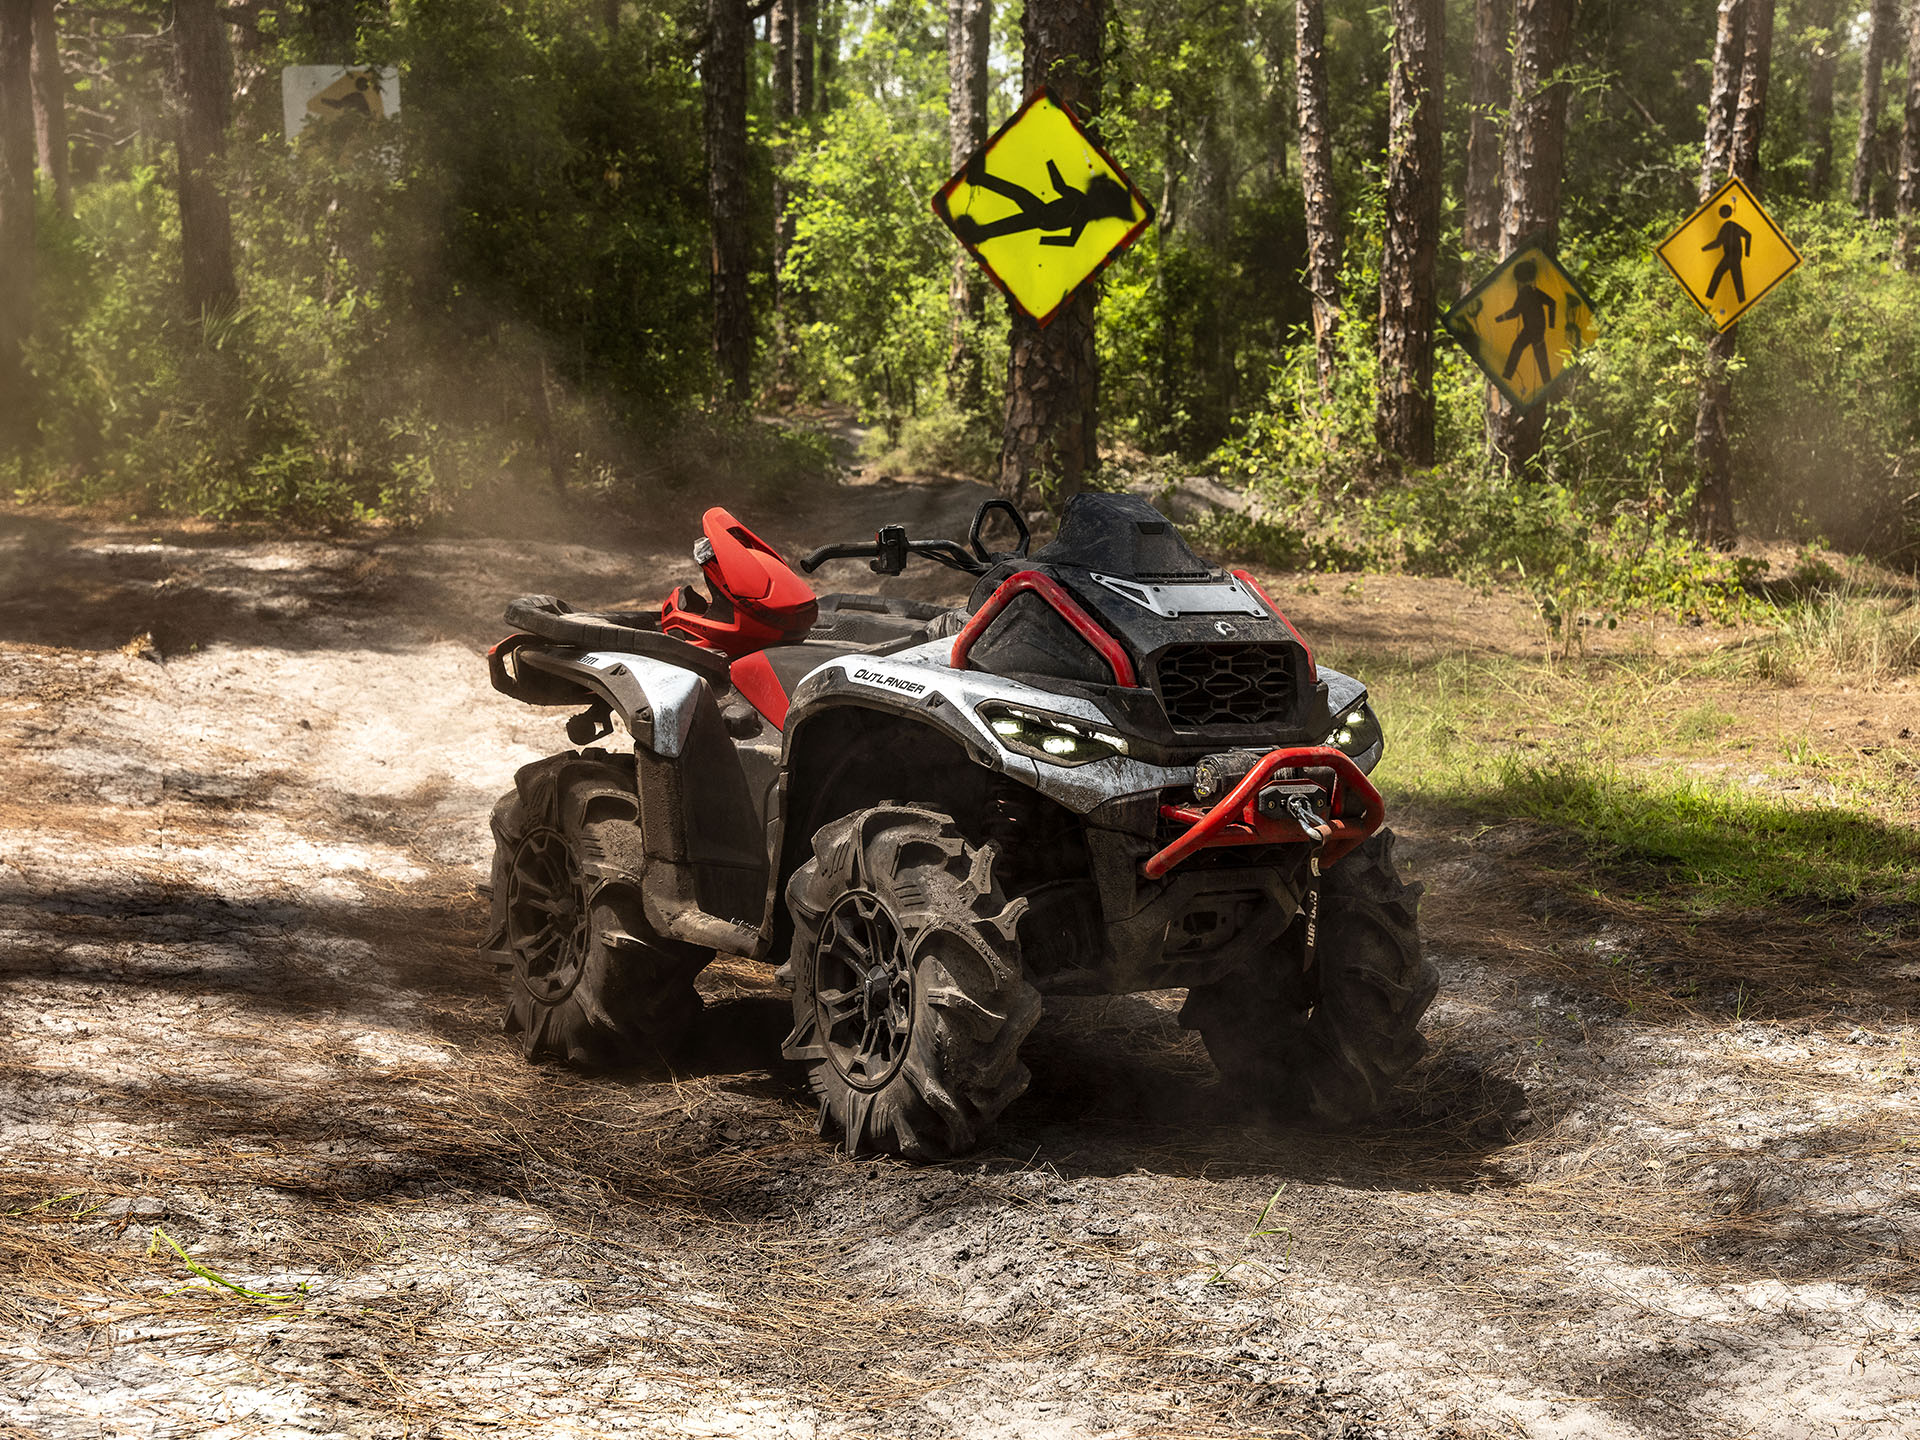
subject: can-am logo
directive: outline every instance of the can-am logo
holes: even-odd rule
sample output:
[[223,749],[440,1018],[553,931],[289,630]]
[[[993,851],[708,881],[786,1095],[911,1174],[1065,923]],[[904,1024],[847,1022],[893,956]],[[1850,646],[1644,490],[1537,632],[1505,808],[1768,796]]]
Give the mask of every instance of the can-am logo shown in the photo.
[[1217,633],[1224,637],[1230,637],[1237,633],[1236,627],[1228,621],[1222,620],[1215,622],[1214,627]]
[[849,672],[853,681],[915,697],[923,695],[930,688],[927,684],[882,672],[877,672],[862,668],[855,668]]

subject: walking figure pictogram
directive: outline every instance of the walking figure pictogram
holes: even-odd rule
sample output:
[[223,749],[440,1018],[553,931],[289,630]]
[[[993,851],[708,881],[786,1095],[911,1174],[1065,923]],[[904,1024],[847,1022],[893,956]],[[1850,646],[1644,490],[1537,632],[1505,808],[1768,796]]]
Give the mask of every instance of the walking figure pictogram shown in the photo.
[[1513,273],[1517,288],[1513,304],[1504,312],[1494,317],[1496,324],[1518,318],[1521,328],[1511,347],[1501,375],[1505,381],[1513,378],[1524,352],[1533,349],[1539,380],[1543,384],[1553,377],[1546,342],[1547,331],[1555,322],[1557,307],[1555,300],[1536,286],[1537,266],[1531,261],[1523,261],[1514,266]]
[[1722,204],[1717,210],[1723,221],[1715,238],[1701,247],[1703,252],[1719,249],[1722,253],[1706,289],[1706,298],[1711,302],[1722,279],[1731,279],[1737,301],[1742,303],[1746,300],[1742,261],[1751,254],[1753,238],[1751,232],[1730,218],[1734,212],[1731,204]]
[[1067,185],[1053,159],[1045,164],[1058,198],[1045,201],[1022,185],[987,172],[983,152],[975,155],[964,173],[968,184],[1001,195],[1019,206],[1017,213],[984,223],[964,214],[953,216],[949,222],[960,240],[976,245],[995,238],[1031,230],[1068,232],[1064,235],[1042,234],[1039,244],[1070,247],[1077,244],[1085,226],[1096,219],[1134,220],[1134,200],[1127,187],[1106,174],[1092,174],[1084,191]]

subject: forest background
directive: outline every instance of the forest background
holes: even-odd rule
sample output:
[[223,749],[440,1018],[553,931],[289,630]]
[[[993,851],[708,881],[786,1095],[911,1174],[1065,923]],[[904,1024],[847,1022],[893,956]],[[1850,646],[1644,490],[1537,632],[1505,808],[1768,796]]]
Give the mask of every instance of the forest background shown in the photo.
[[[626,507],[743,475],[768,488],[830,465],[820,430],[766,419],[846,406],[872,428],[872,465],[991,478],[1040,508],[1079,484],[1167,486],[1206,473],[1250,498],[1201,522],[1206,545],[1305,567],[1383,566],[1525,582],[1551,625],[1648,602],[1713,613],[1752,593],[1758,562],[1727,552],[1735,533],[1837,547],[1911,569],[1920,530],[1920,2],[1457,0],[1081,0],[879,0],[324,0],[0,1],[0,463],[17,496],[305,524],[406,522],[546,491]],[[1089,353],[1070,379],[1085,445],[1016,449],[1007,379],[1024,338],[927,206],[963,151],[1012,112],[1037,75],[1061,81],[1157,208],[1153,225],[1080,307]],[[1508,415],[1436,315],[1528,234],[1547,235],[1597,306],[1600,336],[1556,397],[1529,417]],[[1730,169],[1746,175],[1807,262],[1718,341],[1651,249]],[[282,132],[280,69],[309,62],[399,66],[404,104],[393,120]]]

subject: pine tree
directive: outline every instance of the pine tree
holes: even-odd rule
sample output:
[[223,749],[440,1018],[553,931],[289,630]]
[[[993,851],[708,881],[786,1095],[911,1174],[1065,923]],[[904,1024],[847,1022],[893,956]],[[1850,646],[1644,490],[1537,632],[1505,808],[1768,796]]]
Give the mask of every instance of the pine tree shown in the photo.
[[0,0],[0,258],[0,396],[0,446],[22,452],[32,443],[35,428],[23,349],[33,327],[35,217],[34,210],[34,134],[31,102],[32,0]]
[[1380,378],[1375,432],[1382,448],[1416,465],[1431,466],[1435,457],[1435,412],[1432,387],[1434,326],[1436,314],[1435,271],[1442,206],[1442,118],[1444,99],[1444,0],[1393,0],[1393,45],[1389,87],[1390,125],[1379,329]]
[[[1095,350],[1095,289],[1088,283],[1067,302],[1044,329],[1016,311],[1011,324],[1005,420],[999,466],[999,486],[1005,494],[1019,502],[1037,480],[1050,485],[1057,500],[1078,491],[1098,465],[1097,430],[1098,371]],[[1025,89],[1047,84],[1091,126],[1096,125],[1101,101],[1104,0],[1027,0],[1022,19]]]
[[1297,0],[1295,41],[1298,129],[1307,241],[1306,282],[1311,302],[1317,377],[1323,396],[1330,392],[1338,351],[1340,242],[1338,205],[1333,182],[1333,162],[1322,0]]
[[1470,122],[1464,188],[1464,242],[1469,252],[1480,257],[1492,257],[1500,241],[1502,155],[1499,120],[1495,112],[1507,103],[1510,86],[1507,49],[1509,29],[1508,0],[1476,0],[1469,87]]
[[1880,141],[1883,79],[1886,58],[1892,47],[1897,16],[1895,0],[1872,0],[1862,66],[1860,120],[1854,165],[1849,194],[1856,213],[1864,217],[1885,218],[1883,198],[1874,182],[1881,168]]
[[222,182],[231,100],[231,66],[225,27],[213,0],[175,0],[173,21],[175,80],[178,95],[177,146],[177,179],[181,234],[183,290],[187,311],[195,320],[230,309],[239,294],[233,266],[231,216]]
[[1903,123],[1903,138],[1896,210],[1902,221],[1902,228],[1899,254],[1902,268],[1910,272],[1920,271],[1920,0],[1909,0],[1907,47],[1907,74]]
[[58,213],[71,214],[70,175],[66,115],[67,84],[61,58],[54,0],[33,0],[33,59],[32,94],[39,169],[48,177]]
[[708,180],[711,257],[712,339],[716,380],[727,400],[743,404],[749,396],[754,325],[748,295],[747,84],[748,9],[742,0],[709,0],[707,37],[701,64]]
[[[1736,533],[1732,504],[1732,463],[1729,435],[1731,404],[1730,364],[1737,350],[1737,322],[1716,335],[1710,343],[1696,419],[1695,450],[1699,481],[1694,510],[1694,526],[1700,537],[1719,545],[1731,545]],[[1750,188],[1758,190],[1760,149],[1770,77],[1775,0],[1737,0],[1742,10],[1742,44],[1736,74],[1726,78],[1735,97],[1733,122],[1722,155],[1708,155]],[[1723,79],[1716,70],[1715,89],[1717,94]]]
[[[956,174],[987,138],[988,63],[991,20],[991,0],[948,0],[947,48],[949,117],[948,136],[949,164]],[[950,286],[950,340],[947,367],[947,391],[953,403],[969,414],[981,406],[984,384],[981,358],[971,336],[984,311],[987,287],[971,256],[961,249],[953,256]]]
[[[1504,157],[1505,183],[1502,216],[1502,253],[1510,254],[1532,239],[1552,243],[1557,239],[1564,161],[1568,85],[1559,76],[1570,52],[1575,0],[1515,0],[1512,93]],[[1492,441],[1511,469],[1524,474],[1533,469],[1543,436],[1544,410],[1540,405],[1522,413],[1511,411],[1496,397],[1491,418]]]

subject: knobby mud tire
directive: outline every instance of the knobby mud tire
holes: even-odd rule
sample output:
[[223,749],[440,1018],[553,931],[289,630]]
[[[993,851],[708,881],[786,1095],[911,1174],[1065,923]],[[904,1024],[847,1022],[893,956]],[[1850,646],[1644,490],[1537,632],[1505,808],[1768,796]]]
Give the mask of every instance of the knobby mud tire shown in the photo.
[[[787,1058],[808,1063],[812,1088],[820,1100],[822,1129],[837,1128],[850,1155],[869,1147],[917,1161],[940,1160],[973,1151],[991,1132],[1000,1113],[1026,1089],[1030,1076],[1018,1049],[1042,1013],[1039,993],[1023,975],[1016,932],[1025,901],[1007,902],[993,874],[995,850],[969,845],[948,816],[929,809],[889,804],[855,813],[822,827],[813,838],[814,855],[792,876],[786,895],[795,928],[791,958],[780,974],[792,985],[795,1025],[783,1048]],[[859,927],[861,911],[870,912],[868,940],[891,927],[896,983],[911,993],[887,1013],[911,1016],[891,1072],[879,1075],[847,1056],[855,1047],[833,1042],[861,1023],[853,1017],[836,1026],[829,1020],[850,990],[821,989],[822,969],[847,977],[845,934]]]
[[1182,1026],[1199,1031],[1224,1081],[1247,1100],[1280,1116],[1305,1117],[1331,1127],[1355,1125],[1380,1109],[1395,1085],[1426,1051],[1418,1025],[1437,992],[1438,972],[1424,955],[1416,922],[1420,885],[1402,883],[1392,860],[1394,834],[1382,829],[1326,872],[1322,882],[1315,961],[1303,975],[1304,924],[1298,920],[1282,937],[1280,954],[1262,957],[1211,985],[1192,988],[1179,1016]]
[[[490,952],[510,966],[504,1029],[528,1059],[559,1061],[590,1070],[637,1065],[665,1067],[684,1044],[702,1007],[692,979],[713,956],[710,951],[655,936],[646,921],[639,885],[644,856],[631,760],[591,751],[550,757],[520,770],[515,787],[495,806]],[[564,974],[532,944],[542,902],[532,894],[527,872],[539,874],[543,865],[550,876],[564,868],[578,888],[574,900],[578,917]]]

